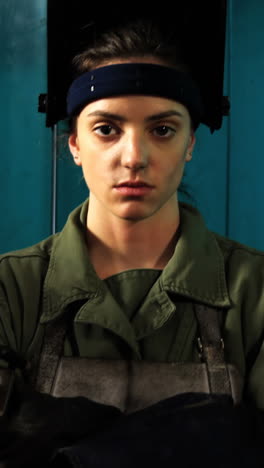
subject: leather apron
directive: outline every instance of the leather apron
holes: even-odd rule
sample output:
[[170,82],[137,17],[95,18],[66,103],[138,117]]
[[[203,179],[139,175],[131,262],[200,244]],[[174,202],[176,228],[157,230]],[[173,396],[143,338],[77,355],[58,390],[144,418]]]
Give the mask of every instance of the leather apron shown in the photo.
[[189,392],[196,393],[227,395],[231,396],[235,405],[241,401],[243,384],[240,374],[234,365],[225,362],[224,345],[220,330],[220,313],[217,309],[198,304],[194,304],[200,335],[198,339],[200,362],[180,362],[166,363],[141,361],[93,359],[81,357],[63,357],[63,351],[64,339],[67,332],[67,322],[64,318],[46,325],[46,330],[35,381],[36,390],[58,397],[72,397],[83,396],[100,403],[115,406],[125,413],[131,413],[170,397]]

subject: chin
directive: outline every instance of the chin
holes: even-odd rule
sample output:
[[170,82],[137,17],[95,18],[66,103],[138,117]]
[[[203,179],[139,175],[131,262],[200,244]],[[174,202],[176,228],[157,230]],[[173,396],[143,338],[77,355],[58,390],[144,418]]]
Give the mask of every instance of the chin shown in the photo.
[[132,209],[128,209],[120,212],[116,215],[121,219],[122,219],[130,221],[140,221],[148,218],[154,213],[145,211],[147,210]]

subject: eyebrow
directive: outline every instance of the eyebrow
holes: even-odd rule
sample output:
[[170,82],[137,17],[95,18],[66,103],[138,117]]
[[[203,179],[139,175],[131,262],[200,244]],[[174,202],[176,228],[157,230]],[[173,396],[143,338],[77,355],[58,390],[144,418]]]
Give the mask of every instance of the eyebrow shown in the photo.
[[[126,122],[128,119],[125,117],[121,115],[109,112],[98,110],[87,114],[87,117],[102,117],[107,119],[114,120],[122,122]],[[182,113],[178,111],[173,110],[169,110],[160,113],[151,115],[146,118],[145,121],[148,122],[158,121],[167,118],[175,116],[178,117],[182,118],[184,117]]]
[[185,117],[184,116],[181,112],[173,110],[168,110],[170,111],[167,111],[152,115],[148,117],[147,117],[146,121],[155,121],[160,120],[171,117],[176,116],[181,118]]

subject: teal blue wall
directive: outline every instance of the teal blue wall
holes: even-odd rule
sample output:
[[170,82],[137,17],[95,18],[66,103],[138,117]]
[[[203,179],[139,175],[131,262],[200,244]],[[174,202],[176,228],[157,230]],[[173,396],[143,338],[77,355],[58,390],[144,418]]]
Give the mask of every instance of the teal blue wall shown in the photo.
[[8,0],[0,2],[0,116],[1,151],[0,164],[0,186],[1,194],[0,201],[1,215],[0,248],[1,252],[22,247],[35,242],[50,233],[51,200],[50,177],[51,168],[50,145],[51,138],[50,131],[45,128],[44,117],[37,112],[38,94],[46,90],[46,13],[45,0]]
[[263,85],[264,77],[264,2],[260,0],[235,0],[233,4],[232,15],[230,21],[231,27],[230,62],[231,66],[230,77],[230,94],[232,98],[232,111],[229,124],[230,128],[229,144],[230,162],[230,187],[229,192],[228,235],[237,238],[243,242],[257,247],[264,250],[264,219],[263,215],[264,191],[264,157],[263,153],[264,117],[263,113],[264,105],[264,89]]
[[[228,12],[225,78],[225,93],[231,97],[231,115],[224,118],[222,129],[212,135],[207,127],[201,126],[197,133],[197,144],[193,159],[187,166],[186,182],[197,206],[201,211],[211,229],[250,245],[264,250],[264,221],[262,214],[264,159],[262,152],[264,93],[262,85],[264,74],[264,30],[263,26],[264,4],[263,0],[228,0]],[[1,51],[0,74],[0,101],[1,154],[0,171],[2,228],[0,234],[0,252],[20,248],[38,241],[51,233],[52,163],[52,139],[51,130],[45,128],[45,116],[37,113],[37,95],[47,90],[46,79],[46,0],[9,0],[0,4],[0,43]],[[88,196],[80,169],[75,167],[65,149],[65,139],[59,137],[57,185],[57,215],[56,230],[61,229],[70,210]]]

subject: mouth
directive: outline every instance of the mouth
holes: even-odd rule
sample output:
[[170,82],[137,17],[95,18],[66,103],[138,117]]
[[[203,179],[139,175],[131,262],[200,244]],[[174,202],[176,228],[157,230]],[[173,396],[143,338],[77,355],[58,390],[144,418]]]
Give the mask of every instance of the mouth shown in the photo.
[[143,181],[126,181],[121,183],[117,185],[115,186],[117,187],[152,187],[151,185]]
[[142,196],[146,195],[152,191],[154,187],[151,185],[143,181],[126,181],[114,186],[114,189],[119,193],[128,196],[133,196],[135,197]]

